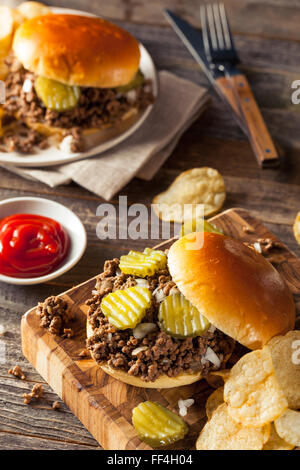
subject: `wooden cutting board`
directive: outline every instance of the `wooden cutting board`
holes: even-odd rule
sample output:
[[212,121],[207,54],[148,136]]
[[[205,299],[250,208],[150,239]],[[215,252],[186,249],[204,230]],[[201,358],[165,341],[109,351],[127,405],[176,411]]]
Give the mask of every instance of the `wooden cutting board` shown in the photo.
[[[190,430],[186,438],[167,449],[193,449],[198,435],[206,420],[205,413],[205,402],[212,390],[204,380],[194,384],[174,389],[146,389],[133,387],[117,381],[103,372],[91,359],[81,359],[79,353],[85,348],[86,330],[86,309],[83,304],[90,296],[95,284],[95,277],[61,294],[71,305],[76,314],[76,321],[71,325],[76,335],[71,339],[64,339],[52,335],[39,326],[39,320],[36,313],[36,308],[31,309],[22,317],[22,348],[25,356],[102,446],[105,450],[140,450],[151,449],[148,445],[140,441],[131,423],[132,409],[143,400],[155,400],[178,413],[178,400],[194,397],[195,404],[190,408],[185,419],[189,426]],[[270,238],[279,240],[246,211],[241,209],[230,209],[210,219],[227,234],[252,243],[259,238]],[[276,266],[287,282],[294,295],[297,308],[298,328],[300,328],[300,261],[284,244],[280,254],[280,263]],[[246,233],[243,227],[247,227],[255,233]],[[170,241],[159,245],[168,248]]]

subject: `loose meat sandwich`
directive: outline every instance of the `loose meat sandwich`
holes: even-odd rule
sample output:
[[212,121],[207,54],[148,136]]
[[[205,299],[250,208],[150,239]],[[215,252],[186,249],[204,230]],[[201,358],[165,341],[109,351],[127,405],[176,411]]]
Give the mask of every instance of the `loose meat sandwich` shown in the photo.
[[6,101],[3,107],[2,121],[4,133],[2,143],[8,151],[16,150],[26,153],[33,152],[35,145],[45,149],[52,141],[60,142],[65,139],[61,149],[73,152],[85,150],[86,136],[97,133],[103,133],[103,129],[117,127],[136,115],[153,101],[151,86],[139,69],[140,61],[140,51],[138,42],[131,34],[117,26],[100,18],[65,14],[48,14],[27,20],[19,26],[14,37],[11,53],[6,60],[9,70],[6,80]]
[[236,341],[253,350],[263,347],[271,338],[293,329],[295,321],[295,308],[291,292],[279,273],[264,257],[238,240],[215,233],[203,233],[204,242],[202,247],[196,233],[191,233],[177,240],[167,253],[159,250],[145,249],[143,253],[134,251],[125,256],[105,263],[104,272],[98,277],[92,298],[87,301],[89,307],[87,323],[88,346],[93,358],[105,372],[122,381],[139,387],[168,388],[188,384],[196,381],[215,370],[224,368],[233,350]]

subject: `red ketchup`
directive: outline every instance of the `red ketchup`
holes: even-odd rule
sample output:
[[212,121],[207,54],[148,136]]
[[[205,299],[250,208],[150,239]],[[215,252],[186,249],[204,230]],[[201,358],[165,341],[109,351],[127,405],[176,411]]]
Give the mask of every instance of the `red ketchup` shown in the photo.
[[67,256],[70,244],[70,239],[65,229],[57,222],[53,219],[37,215],[29,214],[16,214],[5,218],[0,221],[0,273],[11,277],[26,278],[42,276],[53,272],[62,262]]

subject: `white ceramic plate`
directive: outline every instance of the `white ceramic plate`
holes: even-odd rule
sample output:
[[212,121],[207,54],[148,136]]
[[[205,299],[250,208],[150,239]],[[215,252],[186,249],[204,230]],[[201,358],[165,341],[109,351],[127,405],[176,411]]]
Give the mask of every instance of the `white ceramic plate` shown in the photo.
[[[128,120],[123,129],[114,130],[110,129],[103,131],[102,142],[94,147],[85,152],[68,154],[62,152],[54,146],[44,150],[37,150],[37,153],[24,155],[17,152],[9,152],[11,153],[0,152],[0,164],[27,167],[41,167],[67,163],[78,160],[98,155],[122,142],[131,135],[141,126],[152,110],[153,105],[150,105],[131,122]],[[141,55],[140,68],[147,79],[151,79],[153,84],[153,93],[156,98],[158,94],[158,82],[156,70],[152,59],[150,55],[143,45],[139,43]],[[52,8],[53,13],[78,14],[89,16],[96,16],[83,11],[61,8]]]
[[5,217],[15,214],[22,213],[34,214],[52,218],[61,224],[66,230],[70,238],[70,247],[68,255],[61,265],[54,271],[50,274],[38,277],[24,279],[7,276],[0,274],[0,281],[11,284],[22,285],[29,285],[42,283],[53,279],[61,275],[71,269],[81,258],[86,248],[87,238],[85,229],[79,218],[68,208],[54,201],[42,198],[28,197],[18,197],[7,199],[0,202],[0,220]]

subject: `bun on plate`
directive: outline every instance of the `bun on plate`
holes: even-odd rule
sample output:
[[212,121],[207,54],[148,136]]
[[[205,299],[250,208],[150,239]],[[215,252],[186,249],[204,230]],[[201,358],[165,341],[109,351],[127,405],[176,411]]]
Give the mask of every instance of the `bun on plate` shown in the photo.
[[[295,320],[295,307],[292,295],[287,285],[276,269],[260,254],[248,247],[242,242],[233,238],[212,233],[199,234],[193,233],[180,238],[171,246],[168,257],[169,270],[175,283],[187,299],[205,315],[212,324],[232,338],[250,349],[257,349],[263,347],[272,337],[285,333],[294,328]],[[200,245],[203,235],[203,246]]]
[[0,149],[7,152],[17,151],[26,154],[33,154],[42,149],[55,146],[64,154],[82,152],[86,151],[123,134],[135,124],[141,115],[154,101],[152,80],[144,75],[144,69],[141,59],[140,44],[131,34],[113,23],[97,17],[77,14],[58,14],[42,5],[34,2],[26,2],[21,9],[25,9],[29,18],[19,25],[12,40],[12,34],[6,39],[7,35],[4,31],[4,38],[10,49],[5,61],[5,76],[6,100],[3,105],[2,128],[3,132],[0,138]]
[[117,87],[128,84],[134,77],[139,68],[140,54],[138,42],[131,34],[114,24],[99,18],[86,16],[62,14],[52,14],[36,17],[26,21],[18,28],[13,41],[13,49],[16,56],[26,69],[38,75],[70,85],[89,87],[110,88]]

